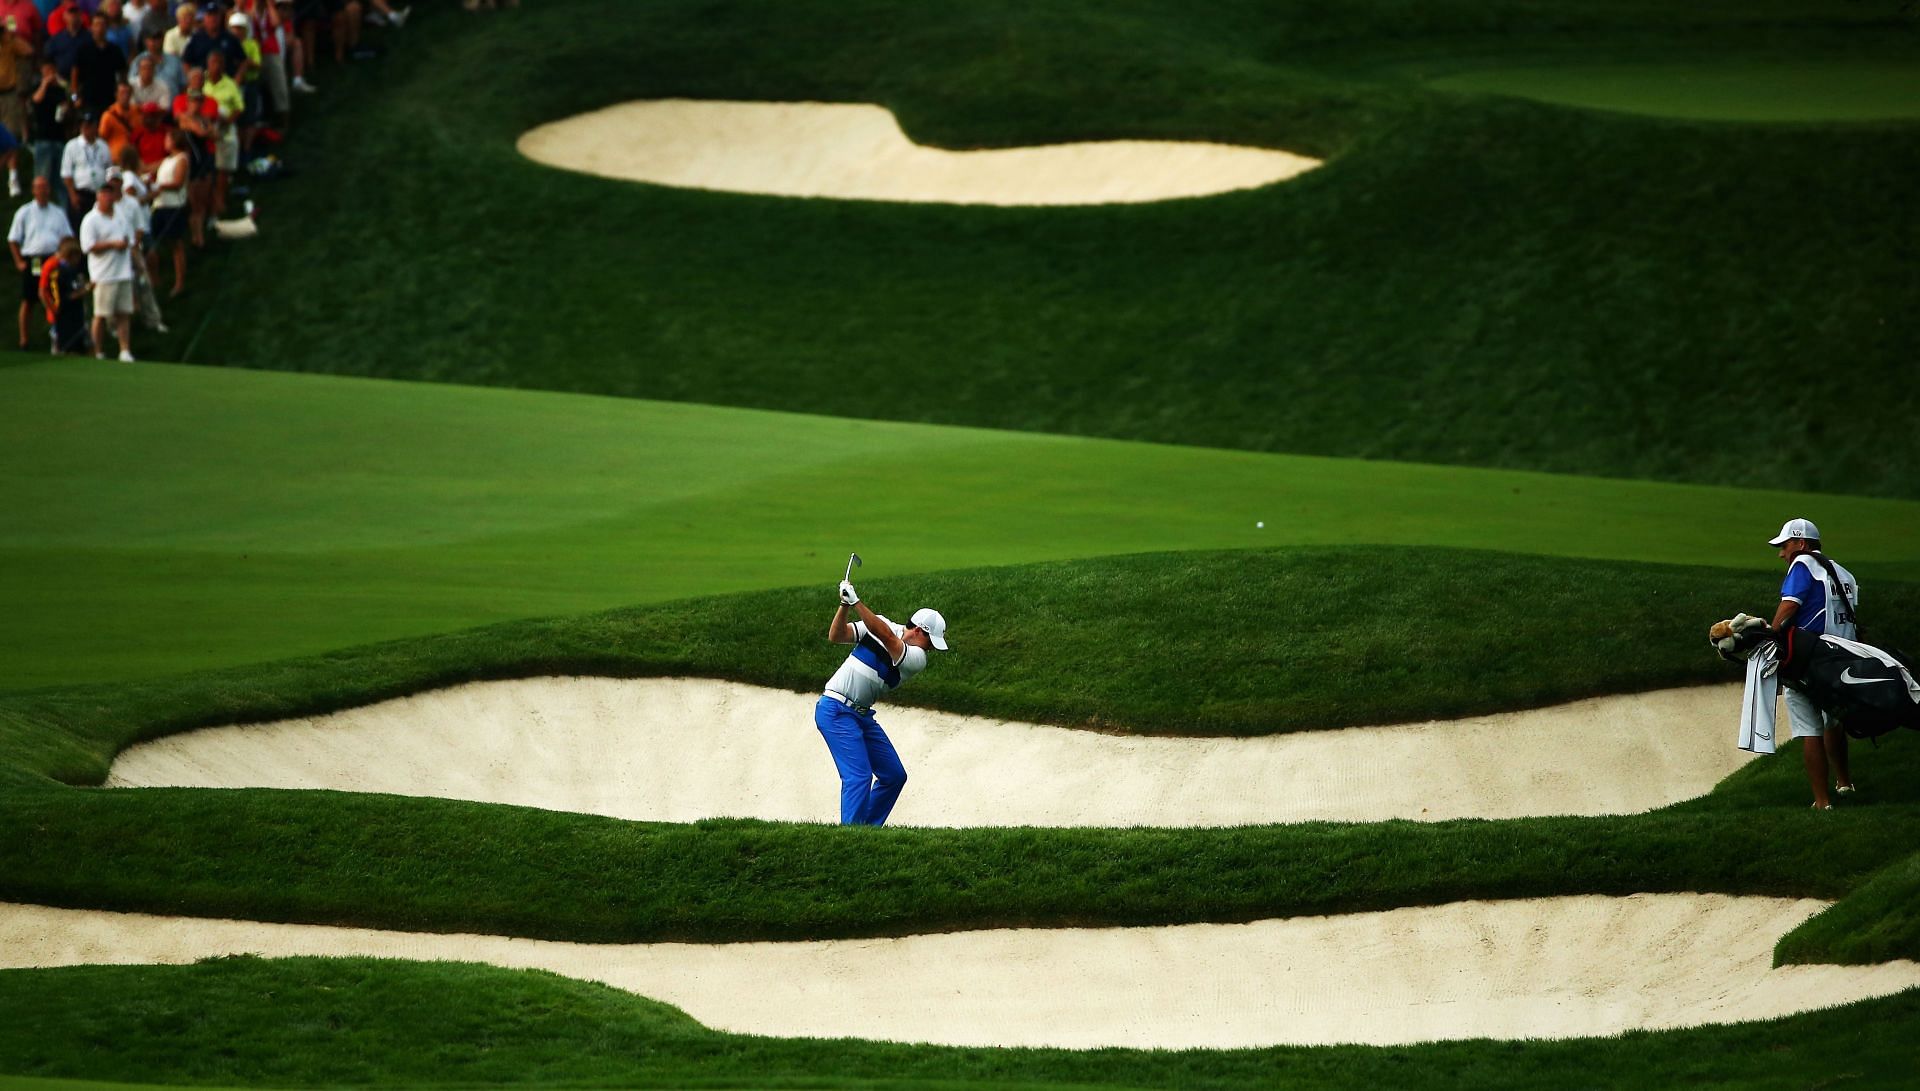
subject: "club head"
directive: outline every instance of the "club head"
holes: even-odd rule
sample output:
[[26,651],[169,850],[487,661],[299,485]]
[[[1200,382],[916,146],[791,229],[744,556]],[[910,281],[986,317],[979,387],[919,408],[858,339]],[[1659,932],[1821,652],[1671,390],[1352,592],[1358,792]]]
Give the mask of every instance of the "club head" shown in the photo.
[[845,574],[843,580],[850,579],[851,573],[855,567],[859,567],[862,563],[860,556],[856,553],[851,553]]
[[850,563],[851,567],[856,568],[861,567],[863,562],[859,554],[856,552],[850,554]]

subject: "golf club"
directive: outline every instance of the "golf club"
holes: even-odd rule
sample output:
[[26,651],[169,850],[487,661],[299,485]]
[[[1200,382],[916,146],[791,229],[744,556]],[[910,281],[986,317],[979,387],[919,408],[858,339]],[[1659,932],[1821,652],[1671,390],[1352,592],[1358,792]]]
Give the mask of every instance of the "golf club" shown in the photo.
[[850,580],[851,573],[853,569],[862,565],[862,561],[858,553],[854,551],[850,556],[845,575],[843,577],[843,581]]

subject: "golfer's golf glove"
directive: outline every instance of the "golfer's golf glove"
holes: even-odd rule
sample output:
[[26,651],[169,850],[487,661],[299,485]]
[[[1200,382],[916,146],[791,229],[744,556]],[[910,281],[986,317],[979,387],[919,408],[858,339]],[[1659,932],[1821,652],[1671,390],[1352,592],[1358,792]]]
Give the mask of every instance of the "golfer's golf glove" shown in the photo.
[[839,596],[842,603],[848,606],[857,605],[860,601],[854,587],[850,581],[844,580],[839,583]]

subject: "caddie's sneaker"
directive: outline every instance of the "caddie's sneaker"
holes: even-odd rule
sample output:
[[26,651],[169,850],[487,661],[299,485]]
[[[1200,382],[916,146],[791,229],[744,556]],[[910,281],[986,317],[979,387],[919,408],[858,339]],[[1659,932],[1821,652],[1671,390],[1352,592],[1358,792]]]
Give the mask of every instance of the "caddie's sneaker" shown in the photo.
[[130,351],[122,350],[118,357],[119,361],[130,363],[135,362],[135,358]]
[[295,91],[307,94],[317,93],[319,89],[314,85],[304,79],[304,77],[296,76],[292,82],[292,86]]

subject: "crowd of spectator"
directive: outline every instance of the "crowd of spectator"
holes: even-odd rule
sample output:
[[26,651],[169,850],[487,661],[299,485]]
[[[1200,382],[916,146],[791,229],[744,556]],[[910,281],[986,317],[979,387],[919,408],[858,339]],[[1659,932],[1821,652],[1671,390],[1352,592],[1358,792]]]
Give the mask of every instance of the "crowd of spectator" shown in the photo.
[[132,361],[131,326],[136,312],[147,327],[166,333],[157,291],[164,265],[171,265],[170,297],[186,291],[189,250],[204,248],[227,212],[236,173],[285,134],[297,96],[318,90],[309,79],[323,55],[339,64],[373,55],[360,44],[362,24],[402,27],[411,11],[384,0],[216,0],[168,8],[162,0],[0,0],[0,157],[11,197],[32,196],[15,211],[7,242],[21,278],[19,346],[30,348],[33,311],[44,308],[53,353],[106,352],[105,333],[113,331],[121,360]]

